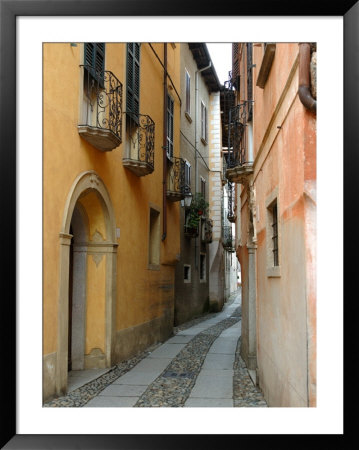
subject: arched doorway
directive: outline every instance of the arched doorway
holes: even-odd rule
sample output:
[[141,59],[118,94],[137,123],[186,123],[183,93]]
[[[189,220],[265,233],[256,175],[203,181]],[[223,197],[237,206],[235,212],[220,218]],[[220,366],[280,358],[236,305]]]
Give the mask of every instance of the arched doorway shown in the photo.
[[60,238],[60,275],[58,333],[57,380],[57,393],[61,395],[67,391],[67,383],[68,369],[77,370],[111,367],[115,338],[116,255],[117,251],[115,217],[108,192],[102,180],[93,170],[78,176],[71,189],[67,199]]

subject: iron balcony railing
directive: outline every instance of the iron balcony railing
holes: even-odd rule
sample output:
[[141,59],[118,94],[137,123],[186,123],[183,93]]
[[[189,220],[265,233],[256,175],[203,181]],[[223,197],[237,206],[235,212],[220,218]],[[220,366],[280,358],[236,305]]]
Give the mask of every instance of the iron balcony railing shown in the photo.
[[174,201],[184,199],[185,195],[191,192],[190,186],[185,182],[185,161],[181,158],[175,157],[171,157],[170,161],[167,163],[168,167],[167,192],[167,196],[169,199]]
[[122,84],[114,74],[110,71],[100,71],[89,65],[81,65],[84,71],[84,98],[82,116],[82,122],[79,126],[85,126],[109,131],[113,133],[117,139],[118,144],[122,142],[122,100],[123,88]]
[[231,223],[235,222],[234,205],[234,201],[235,201],[234,197],[235,193],[234,188],[235,188],[234,183],[233,183],[229,181],[228,184],[228,205],[227,218]]
[[247,141],[247,131],[246,133],[247,123],[248,101],[246,101],[230,110],[229,114],[228,147],[228,156],[227,163],[229,168],[240,166],[248,162],[247,157],[248,148]]
[[222,229],[222,242],[224,249],[230,252],[234,252],[235,250],[235,244],[234,237],[232,233],[232,226],[223,226]]
[[153,171],[154,169],[154,159],[155,137],[155,124],[150,116],[141,114],[134,114],[130,112],[126,112],[126,130],[128,146],[128,159],[141,163],[145,163]]

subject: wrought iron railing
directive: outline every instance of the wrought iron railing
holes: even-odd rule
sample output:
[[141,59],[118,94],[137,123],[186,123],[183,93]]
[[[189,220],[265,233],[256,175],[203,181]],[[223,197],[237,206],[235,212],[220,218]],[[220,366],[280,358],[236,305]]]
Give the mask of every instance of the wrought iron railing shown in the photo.
[[224,249],[230,252],[234,252],[235,250],[235,244],[234,237],[232,233],[232,226],[223,226],[222,229],[222,242]]
[[247,162],[247,135],[246,131],[247,123],[247,100],[229,111],[229,117],[228,148],[229,151],[227,163],[229,168],[232,168]]
[[168,165],[168,173],[167,190],[168,196],[178,197],[178,199],[184,198],[184,196],[190,192],[190,186],[185,183],[185,161],[181,158],[176,157],[172,157]]
[[128,147],[127,158],[139,162],[145,163],[153,169],[154,169],[154,152],[155,130],[155,124],[149,115],[135,114],[128,112],[126,114],[126,130]]
[[235,202],[234,195],[235,195],[234,188],[235,188],[234,183],[233,183],[229,181],[228,184],[228,204],[227,219],[231,222],[233,223],[235,221],[234,206],[234,200]]
[[84,71],[84,100],[81,126],[85,125],[94,128],[111,131],[122,142],[122,98],[123,88],[122,84],[111,71],[100,71],[89,65],[81,65]]

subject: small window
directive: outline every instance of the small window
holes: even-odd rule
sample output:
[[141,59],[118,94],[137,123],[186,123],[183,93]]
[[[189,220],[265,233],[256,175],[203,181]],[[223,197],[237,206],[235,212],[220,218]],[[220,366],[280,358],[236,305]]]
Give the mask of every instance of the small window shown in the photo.
[[202,101],[201,104],[201,138],[204,143],[207,143],[207,109],[204,103]]
[[191,184],[191,166],[189,162],[187,161],[185,161],[185,188],[187,192],[190,192]]
[[167,100],[167,157],[172,159],[173,155],[173,141],[174,135],[173,131],[174,127],[174,102],[172,98],[168,95]]
[[206,255],[201,253],[200,256],[200,281],[202,281],[202,282],[206,281]]
[[157,209],[150,208],[150,213],[149,236],[149,269],[158,269],[160,262],[160,213]]
[[277,206],[277,202],[275,202],[272,207],[272,242],[273,262],[273,266],[279,266],[278,251],[278,227]]
[[190,265],[184,264],[184,282],[186,283],[190,283],[191,281],[191,267]]
[[190,114],[190,76],[187,70],[185,70],[185,91],[186,95],[185,100],[185,114],[186,112],[189,116]]
[[201,194],[204,199],[206,198],[206,182],[204,178],[202,176],[201,179]]
[[280,231],[278,200],[278,189],[274,189],[276,190],[267,198],[266,205],[267,210],[266,231],[266,241],[267,263],[267,276],[272,277],[281,277],[280,260]]

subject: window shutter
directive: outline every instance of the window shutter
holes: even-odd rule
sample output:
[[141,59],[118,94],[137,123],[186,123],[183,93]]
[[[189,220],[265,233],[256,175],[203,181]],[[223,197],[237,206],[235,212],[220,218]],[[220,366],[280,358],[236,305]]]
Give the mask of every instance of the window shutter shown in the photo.
[[232,83],[238,92],[240,88],[239,83],[239,74],[240,76],[239,69],[239,43],[233,43],[232,46]]
[[140,81],[140,43],[127,43],[127,77],[126,108],[127,112],[132,113],[136,116],[138,116],[139,112]]
[[104,75],[103,73],[105,69],[105,43],[85,43],[84,48],[84,61],[85,69],[89,71],[90,75],[95,79],[99,81],[102,87],[104,84]]
[[251,100],[253,100],[253,70],[252,47],[252,43],[247,43],[247,91],[248,109],[248,116],[247,121],[251,121],[252,119],[252,104]]

